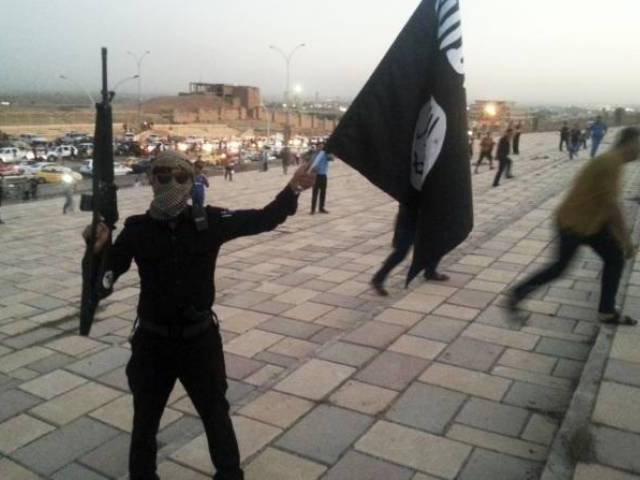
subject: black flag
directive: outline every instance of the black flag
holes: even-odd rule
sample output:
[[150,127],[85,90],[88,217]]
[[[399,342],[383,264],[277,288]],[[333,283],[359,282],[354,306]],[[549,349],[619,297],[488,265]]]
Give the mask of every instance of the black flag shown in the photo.
[[466,239],[473,227],[473,214],[463,60],[459,0],[423,0],[418,8],[353,103],[328,141],[325,149],[355,168],[374,184],[402,203],[417,211],[418,221],[413,259],[408,278],[409,282],[428,265],[440,259]]

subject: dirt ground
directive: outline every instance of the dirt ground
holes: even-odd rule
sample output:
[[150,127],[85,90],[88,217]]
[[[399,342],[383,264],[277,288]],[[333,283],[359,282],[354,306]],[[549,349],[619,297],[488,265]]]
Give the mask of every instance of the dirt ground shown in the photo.
[[[194,135],[200,137],[215,138],[240,136],[243,132],[223,124],[195,124],[167,125],[155,125],[153,130],[145,132],[145,136],[154,133],[162,136],[171,135],[185,136]],[[81,124],[60,124],[38,125],[20,125],[0,126],[0,130],[13,136],[17,136],[22,133],[34,133],[42,135],[48,140],[53,140],[63,135],[64,133],[73,131],[93,135],[94,124],[83,123]],[[114,123],[114,137],[119,138],[124,132],[122,123]]]

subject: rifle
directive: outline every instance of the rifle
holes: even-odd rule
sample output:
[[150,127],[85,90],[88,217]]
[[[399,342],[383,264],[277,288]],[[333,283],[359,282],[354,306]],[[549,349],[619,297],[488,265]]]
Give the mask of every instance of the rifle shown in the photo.
[[[102,60],[102,101],[96,104],[96,118],[95,127],[92,195],[82,195],[81,202],[81,211],[92,211],[93,217],[86,249],[82,261],[82,293],[80,315],[80,335],[88,337],[99,301],[111,293],[113,285],[113,279],[104,271],[107,261],[112,240],[112,233],[119,218],[117,206],[117,188],[114,182],[113,136],[111,102],[114,96],[114,92],[109,92],[107,78],[107,50],[104,46],[101,50]],[[97,228],[100,221],[107,225],[109,232],[109,240],[101,252],[95,254],[93,250],[97,234]]]

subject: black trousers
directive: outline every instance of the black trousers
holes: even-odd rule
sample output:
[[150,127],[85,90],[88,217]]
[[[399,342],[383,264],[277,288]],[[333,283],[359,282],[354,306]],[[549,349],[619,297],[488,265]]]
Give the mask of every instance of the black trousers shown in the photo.
[[520,138],[520,134],[516,134],[513,139],[513,154],[515,155],[519,155]]
[[624,265],[624,253],[607,228],[598,234],[586,237],[577,235],[563,230],[559,230],[559,242],[556,261],[538,273],[529,278],[515,288],[514,293],[517,298],[522,299],[540,287],[561,276],[568,266],[581,245],[588,245],[603,259],[604,265],[601,282],[601,295],[599,309],[599,313],[611,313],[615,311],[615,301]]
[[565,138],[561,138],[559,146],[559,151],[563,151],[563,145],[566,145],[568,149],[569,147],[568,139]]
[[188,340],[162,338],[138,328],[132,340],[132,356],[126,368],[127,377],[134,401],[134,417],[129,462],[130,480],[157,480],[156,467],[157,446],[156,439],[161,417],[168,399],[177,379],[182,383],[203,422],[208,442],[210,455],[217,472],[214,478],[218,480],[243,480],[243,474],[240,468],[240,456],[237,441],[229,414],[229,405],[225,397],[227,386],[221,336],[217,327],[213,325],[204,333]]
[[[413,235],[410,236],[406,235],[402,237],[396,234],[396,240],[393,246],[393,250],[373,278],[373,282],[383,284],[392,270],[405,260],[413,245]],[[436,272],[438,267],[439,261],[436,261],[425,268],[425,277]]]
[[311,212],[315,212],[318,204],[318,196],[319,198],[319,210],[325,210],[325,205],[327,186],[327,175],[322,175],[318,174],[316,177],[316,180],[312,190],[312,203]]
[[483,152],[481,151],[480,155],[476,164],[475,172],[476,171],[477,172],[480,166],[485,158],[489,160],[490,169],[491,168],[493,168],[493,157],[490,152]]
[[224,180],[230,179],[228,180],[233,181],[233,168],[231,167],[225,167],[224,170]]
[[493,187],[497,187],[502,176],[505,172],[507,177],[511,177],[512,161],[509,157],[502,157],[498,159],[499,163],[499,167],[493,183]]

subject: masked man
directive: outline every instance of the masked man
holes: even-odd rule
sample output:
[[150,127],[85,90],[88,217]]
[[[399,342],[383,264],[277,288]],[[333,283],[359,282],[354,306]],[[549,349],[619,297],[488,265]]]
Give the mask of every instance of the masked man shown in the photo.
[[[134,414],[129,466],[131,480],[154,480],[159,478],[156,473],[156,437],[161,417],[169,396],[177,379],[182,383],[203,421],[217,480],[239,480],[243,478],[237,441],[229,414],[229,405],[225,397],[227,386],[222,344],[217,317],[212,310],[215,296],[214,273],[217,257],[222,244],[235,238],[270,231],[296,212],[299,193],[313,185],[315,178],[306,165],[300,167],[289,183],[270,204],[260,210],[231,211],[208,206],[204,209],[194,209],[186,204],[193,188],[194,170],[186,156],[172,151],[161,152],[151,164],[150,177],[154,198],[147,213],[128,218],[122,231],[108,253],[109,259],[103,280],[114,281],[129,269],[134,259],[141,279],[137,326],[131,340],[132,355],[126,369],[129,384],[134,400]],[[100,224],[94,250],[100,252],[107,241],[107,227]]]

